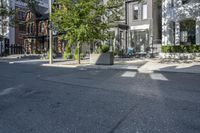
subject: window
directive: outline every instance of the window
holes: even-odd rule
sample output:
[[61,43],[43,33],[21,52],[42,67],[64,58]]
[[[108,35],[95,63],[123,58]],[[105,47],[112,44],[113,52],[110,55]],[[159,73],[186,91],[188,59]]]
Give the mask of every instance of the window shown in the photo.
[[186,4],[190,2],[190,0],[182,0],[182,4]]
[[147,19],[147,4],[143,4],[142,9],[143,7],[142,12],[142,19]]
[[170,0],[170,6],[173,7],[174,7],[174,0]]
[[45,31],[44,26],[45,28],[44,22],[41,22],[40,27],[40,32],[43,33],[44,33],[44,29]]
[[29,25],[28,23],[28,32],[29,34],[34,33],[34,23],[30,23]]
[[182,43],[186,43],[188,40],[188,32],[186,31],[181,31],[181,41]]
[[28,23],[26,29],[27,27],[27,33],[31,32],[29,30],[29,25]]
[[138,5],[134,5],[133,8],[133,19],[136,20],[139,18],[139,12],[138,7],[139,9]]
[[25,27],[25,23],[21,22],[20,24],[19,22],[19,32],[25,32],[26,31]]
[[175,22],[171,21],[170,23],[169,21],[169,31],[170,33],[169,38],[170,44],[175,44]]
[[196,21],[194,20],[184,20],[180,22],[180,31],[181,43],[183,44],[187,44],[185,45],[190,44],[195,44],[196,42],[195,43],[196,39]]
[[19,11],[18,14],[18,19],[23,20],[25,17],[25,12],[21,11]]

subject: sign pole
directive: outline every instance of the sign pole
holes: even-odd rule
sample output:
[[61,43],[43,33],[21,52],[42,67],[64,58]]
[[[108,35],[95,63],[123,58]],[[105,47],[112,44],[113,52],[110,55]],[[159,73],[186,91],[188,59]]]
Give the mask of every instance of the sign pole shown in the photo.
[[49,29],[49,64],[53,64],[52,50],[52,30],[50,26],[51,26],[51,20],[52,6],[51,8],[52,4],[51,0],[49,0],[49,26],[50,24]]

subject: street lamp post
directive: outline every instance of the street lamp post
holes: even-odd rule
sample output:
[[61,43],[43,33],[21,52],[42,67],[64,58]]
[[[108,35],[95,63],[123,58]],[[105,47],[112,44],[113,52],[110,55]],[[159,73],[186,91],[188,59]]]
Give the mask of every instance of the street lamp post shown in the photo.
[[[49,64],[52,64],[53,63],[52,50],[52,29],[53,28],[49,27]],[[52,4],[51,0],[49,0],[49,23],[51,27],[51,20],[52,6],[51,8]]]

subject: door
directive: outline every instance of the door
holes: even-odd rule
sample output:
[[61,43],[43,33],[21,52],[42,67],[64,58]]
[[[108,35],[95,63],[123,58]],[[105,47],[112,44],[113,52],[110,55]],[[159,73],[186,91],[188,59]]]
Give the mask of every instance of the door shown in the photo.
[[147,52],[148,45],[149,39],[148,35],[148,31],[135,31],[134,35],[135,39],[135,45],[136,43],[135,48],[136,52]]

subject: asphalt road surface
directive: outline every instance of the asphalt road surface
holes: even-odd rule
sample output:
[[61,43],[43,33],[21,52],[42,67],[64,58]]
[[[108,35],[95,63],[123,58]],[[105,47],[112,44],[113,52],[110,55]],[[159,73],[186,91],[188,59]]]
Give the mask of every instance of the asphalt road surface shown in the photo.
[[37,65],[0,63],[0,133],[200,133],[200,75],[196,74],[170,73],[153,73],[147,74],[128,71],[80,69],[57,68],[43,67]]

